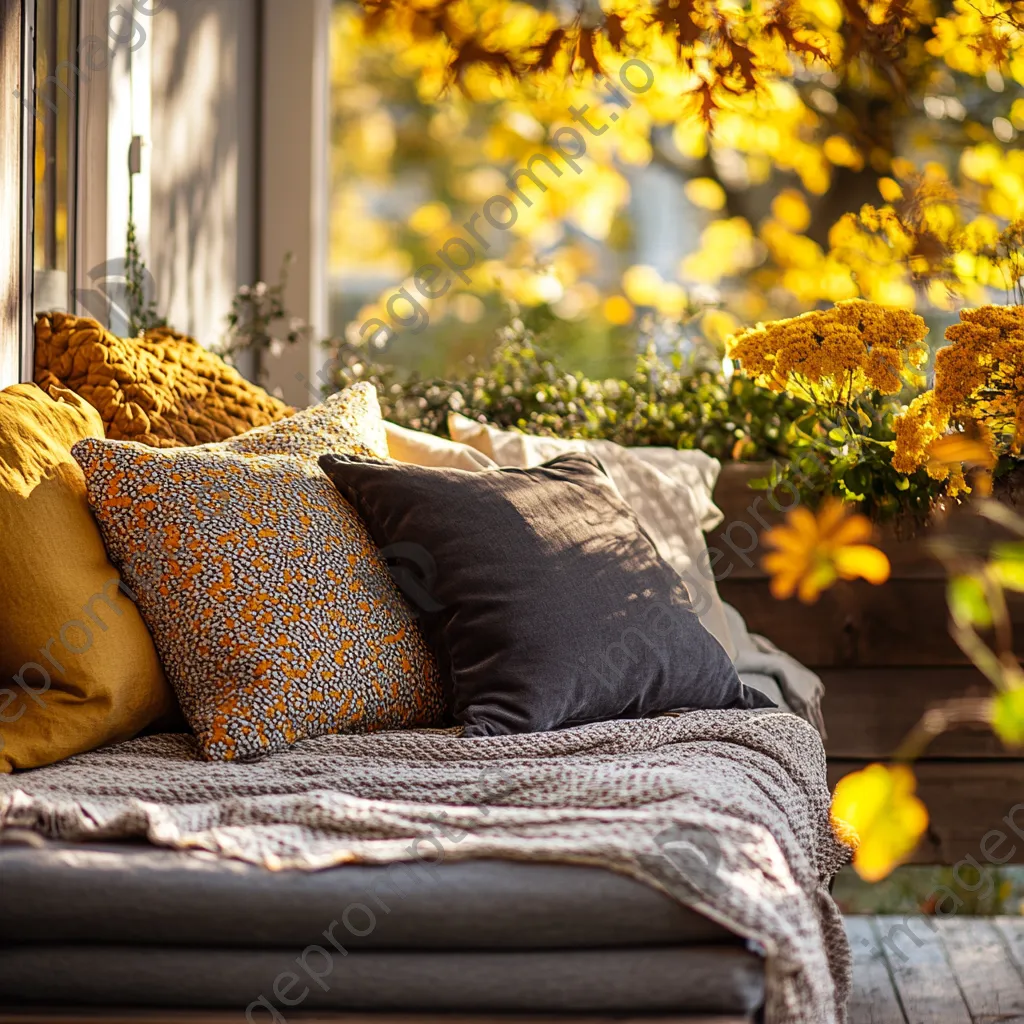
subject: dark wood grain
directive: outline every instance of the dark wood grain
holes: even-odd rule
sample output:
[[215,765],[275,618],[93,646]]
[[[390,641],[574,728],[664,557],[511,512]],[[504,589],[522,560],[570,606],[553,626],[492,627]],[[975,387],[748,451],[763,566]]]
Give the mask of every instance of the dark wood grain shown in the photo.
[[[862,582],[842,582],[823,594],[815,605],[803,606],[794,600],[778,601],[771,596],[768,579],[761,566],[764,530],[784,518],[764,493],[749,490],[750,479],[765,472],[765,467],[736,464],[724,466],[714,496],[726,519],[708,538],[713,570],[723,599],[739,608],[752,632],[763,634],[811,668],[968,665],[968,661],[948,635],[944,569],[929,551],[928,541],[937,534],[952,535],[985,551],[990,540],[1002,535],[1001,529],[981,521],[961,508],[948,512],[926,531],[907,537],[911,530],[890,525],[879,527],[877,542],[890,558],[892,578],[884,586],[874,587]],[[1021,640],[1024,645],[1024,598],[1011,598],[1011,610]],[[771,498],[781,507],[785,495],[780,492]]]
[[[888,759],[927,709],[955,697],[991,695],[991,688],[949,636],[943,569],[927,550],[926,535],[907,537],[891,526],[880,530],[878,542],[892,563],[892,578],[880,588],[861,582],[839,582],[811,606],[774,599],[759,563],[764,551],[760,532],[784,518],[763,493],[749,490],[749,480],[766,472],[766,466],[725,465],[714,496],[725,515],[725,521],[708,539],[723,554],[713,562],[721,597],[739,609],[751,632],[763,635],[822,676],[825,685],[824,714],[831,781],[871,761]],[[928,835],[914,856],[915,862],[952,864],[967,854],[981,858],[980,842],[1024,796],[1024,752],[1005,748],[988,729],[950,731],[932,742],[916,769],[931,819]],[[965,536],[970,544],[985,544],[996,534],[962,510],[946,514],[931,531]],[[1019,645],[1024,645],[1024,599],[1017,594],[1009,600]],[[1016,845],[1013,862],[1024,863],[1024,836]],[[775,504],[785,505],[790,497],[780,489]],[[1024,830],[1024,811],[1018,816]]]
[[[891,580],[878,588],[861,581],[840,581],[811,605],[777,600],[771,596],[768,579],[722,580],[718,586],[722,599],[738,608],[752,633],[762,634],[810,668],[962,666],[970,663],[949,635],[944,583],[938,581],[918,579]],[[1017,594],[1010,603],[1015,622],[1024,624],[1024,602]],[[1024,627],[1017,632],[1024,641]]]
[[[772,493],[750,489],[749,481],[768,475],[769,463],[727,463],[722,468],[714,493],[714,500],[725,516],[723,522],[708,535],[708,545],[723,552],[715,566],[720,578],[762,578],[760,561],[765,551],[760,537],[766,529],[783,521],[793,496],[782,486]],[[926,528],[905,522],[898,523],[888,522],[877,525],[875,541],[889,557],[893,579],[945,579],[945,570],[928,548],[929,539],[939,534],[956,535],[980,546],[1007,535],[1002,528],[978,519],[965,506],[936,511],[933,523]],[[756,542],[757,548],[749,553],[742,550]]]
[[[824,716],[828,732],[826,751],[831,758],[888,759],[927,708],[957,697],[991,695],[991,684],[972,667],[947,667],[860,669],[831,668],[819,670],[825,686]],[[927,749],[927,757],[976,759],[981,758],[1021,759],[1023,752],[1005,747],[988,728],[979,727],[952,731],[937,738]]]

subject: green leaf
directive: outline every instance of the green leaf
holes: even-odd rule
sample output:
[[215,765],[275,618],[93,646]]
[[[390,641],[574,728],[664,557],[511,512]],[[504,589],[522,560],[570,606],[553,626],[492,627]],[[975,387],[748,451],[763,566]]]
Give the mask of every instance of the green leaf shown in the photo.
[[994,699],[992,718],[993,728],[1002,741],[1009,747],[1024,747],[1024,686],[1000,694]]
[[1005,589],[1016,591],[1024,591],[1024,542],[1001,542],[993,546],[988,564],[989,572],[998,584]]
[[839,427],[835,427],[828,431],[828,436],[830,439],[839,443],[844,443],[848,440],[848,435],[847,431]]
[[947,588],[947,601],[951,614],[956,622],[965,625],[969,625],[984,629],[992,626],[993,618],[983,584],[975,575],[959,575],[950,579]]
[[907,491],[910,487],[910,481],[908,477],[904,476],[897,476],[894,482],[896,488],[900,491]]

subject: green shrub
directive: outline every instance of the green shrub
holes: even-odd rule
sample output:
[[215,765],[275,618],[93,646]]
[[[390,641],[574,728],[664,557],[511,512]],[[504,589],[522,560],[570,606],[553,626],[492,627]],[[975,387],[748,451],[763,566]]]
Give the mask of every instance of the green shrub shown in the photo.
[[626,379],[593,380],[567,370],[537,348],[535,337],[518,322],[503,330],[500,344],[487,364],[466,363],[465,370],[450,379],[427,379],[367,360],[366,348],[342,344],[338,351],[338,383],[343,386],[362,380],[376,385],[385,418],[411,428],[448,437],[447,416],[451,410],[481,421],[534,434],[583,439],[602,438],[630,446],[663,446],[700,449],[718,458],[753,460],[788,456],[787,435],[791,422],[807,414],[805,403],[770,392],[739,376],[727,380],[719,366],[699,357],[660,356],[651,348],[637,356],[634,372]]

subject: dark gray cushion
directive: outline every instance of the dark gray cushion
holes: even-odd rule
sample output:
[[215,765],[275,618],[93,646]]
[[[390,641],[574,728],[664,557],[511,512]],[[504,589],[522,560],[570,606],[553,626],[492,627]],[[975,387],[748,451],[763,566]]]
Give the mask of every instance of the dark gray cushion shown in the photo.
[[748,1013],[763,1003],[763,962],[740,946],[634,948],[580,951],[440,953],[419,953],[286,949],[252,951],[56,945],[0,949],[0,1006],[23,1003],[88,1006],[230,1007],[255,1024],[296,1020],[299,1012],[316,1009],[402,1011],[585,1012],[642,1012]]
[[567,454],[533,469],[498,469],[479,472],[424,467],[344,455],[322,456],[319,464],[362,517],[383,553],[415,563],[423,575],[405,592],[417,602],[450,692],[450,709],[469,737],[551,729],[607,719],[641,717],[679,708],[744,708],[773,706],[766,696],[741,684],[728,656],[691,610],[685,585],[656,549],[594,456]]
[[299,948],[324,941],[322,932],[337,920],[335,932],[349,949],[538,949],[727,942],[733,937],[724,928],[640,882],[597,867],[488,860],[392,866],[347,865],[315,872],[271,871],[241,862],[133,844],[0,846],[0,918],[3,940],[24,943],[91,943]]

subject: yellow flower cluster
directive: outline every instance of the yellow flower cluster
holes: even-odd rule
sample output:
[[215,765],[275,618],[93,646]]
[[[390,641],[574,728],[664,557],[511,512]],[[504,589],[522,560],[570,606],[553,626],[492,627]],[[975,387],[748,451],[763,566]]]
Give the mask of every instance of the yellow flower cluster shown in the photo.
[[997,446],[1018,456],[1024,436],[1024,306],[984,306],[977,309],[965,309],[960,312],[961,322],[947,328],[946,337],[952,344],[936,353],[935,374],[935,405],[950,417],[973,419],[984,422],[993,433]]
[[937,413],[934,407],[934,391],[928,391],[916,397],[909,406],[895,421],[895,448],[892,460],[893,469],[909,475],[928,462],[928,447],[941,436],[947,425]]
[[728,355],[740,363],[745,373],[762,386],[822,405],[849,405],[868,390],[895,395],[907,380],[914,378],[914,369],[927,360],[928,348],[922,343],[927,331],[924,320],[916,314],[860,300],[839,301],[831,310],[809,312],[794,318],[758,325],[729,339]]
[[[995,452],[1010,452],[1019,456],[1024,438],[1024,306],[987,306],[960,311],[960,323],[949,326],[944,337],[952,343],[935,354],[935,389],[916,398],[895,423],[896,438],[893,465],[899,472],[910,473],[922,466],[936,480],[950,479],[950,494],[965,490],[962,469],[963,463],[991,468]],[[973,452],[963,459],[943,456],[941,444],[962,431]],[[947,435],[952,426],[957,434]]]

